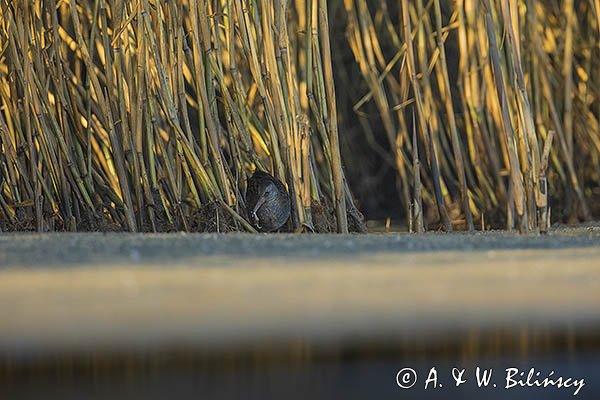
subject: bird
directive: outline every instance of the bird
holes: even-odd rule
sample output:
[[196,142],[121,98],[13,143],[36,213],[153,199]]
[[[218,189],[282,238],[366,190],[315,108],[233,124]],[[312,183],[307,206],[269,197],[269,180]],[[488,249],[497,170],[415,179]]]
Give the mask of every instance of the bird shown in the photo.
[[272,232],[278,230],[286,223],[290,216],[291,212],[291,202],[290,197],[283,183],[268,173],[257,169],[247,181],[247,185],[245,197],[247,209],[250,211],[251,222],[256,228],[262,232]]

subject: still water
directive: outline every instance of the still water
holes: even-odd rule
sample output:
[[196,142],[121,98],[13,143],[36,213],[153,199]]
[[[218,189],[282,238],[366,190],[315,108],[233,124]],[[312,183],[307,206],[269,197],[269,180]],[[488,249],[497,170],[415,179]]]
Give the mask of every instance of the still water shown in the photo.
[[[234,354],[228,353],[204,355],[192,352],[180,352],[159,355],[151,353],[112,357],[101,354],[80,358],[56,358],[28,365],[4,364],[0,377],[0,399],[153,399],[176,398],[229,399],[493,399],[597,399],[600,394],[600,352],[596,341],[587,339],[577,344],[564,343],[563,339],[546,337],[537,345],[528,344],[528,349],[498,350],[497,355],[489,349],[475,356],[477,344],[471,343],[461,350],[455,348],[437,349],[429,353],[425,347],[416,352],[374,345],[358,349],[336,347],[336,352],[316,351],[296,345],[291,347],[289,353],[256,352],[251,354]],[[403,373],[412,373],[416,380],[403,380]],[[549,344],[553,349],[541,350]],[[511,377],[507,381],[507,369]]]

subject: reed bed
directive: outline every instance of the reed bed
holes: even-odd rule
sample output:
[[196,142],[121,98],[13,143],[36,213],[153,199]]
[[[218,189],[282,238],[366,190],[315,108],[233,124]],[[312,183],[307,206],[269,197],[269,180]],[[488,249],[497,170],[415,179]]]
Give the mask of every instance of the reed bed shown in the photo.
[[287,2],[227,0],[112,1],[88,0],[15,2],[0,0],[0,141],[2,148],[0,172],[6,179],[0,191],[0,215],[5,229],[162,231],[167,230],[255,230],[245,219],[244,195],[246,178],[256,167],[270,172],[286,184],[293,203],[290,229],[348,232],[348,214],[352,229],[363,229],[362,217],[353,204],[341,165],[326,0]]
[[346,36],[356,64],[344,69],[339,76],[350,81],[362,80],[363,94],[351,105],[361,124],[361,135],[368,134],[367,142],[395,172],[398,191],[397,197],[413,230],[422,230],[424,213],[425,224],[449,231],[456,227],[468,229],[505,228],[526,232],[545,231],[552,220],[574,222],[598,217],[600,133],[598,122],[600,115],[600,1],[540,2],[525,0],[390,1],[345,0],[343,13],[347,21]]
[[392,168],[397,190],[391,200],[401,211],[389,217],[404,219],[411,230],[508,228],[528,232],[545,231],[551,222],[588,220],[599,214],[600,156],[600,0],[541,2],[530,0],[383,1],[351,0],[201,0],[46,0],[18,2],[0,0],[0,227],[6,230],[255,231],[246,219],[244,196],[246,179],[256,167],[270,172],[285,183],[293,200],[289,230],[327,232],[366,231],[354,194],[361,200],[382,195],[364,180],[376,181],[375,169]]

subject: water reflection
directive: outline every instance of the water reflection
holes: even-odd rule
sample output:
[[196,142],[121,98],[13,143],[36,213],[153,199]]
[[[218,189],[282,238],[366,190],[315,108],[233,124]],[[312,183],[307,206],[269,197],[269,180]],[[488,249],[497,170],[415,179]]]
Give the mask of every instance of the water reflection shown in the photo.
[[[108,351],[75,355],[58,355],[35,358],[3,357],[0,369],[0,399],[94,399],[107,398],[147,399],[196,397],[215,399],[395,399],[399,398],[422,399],[529,399],[533,398],[564,399],[573,397],[574,388],[506,387],[506,368],[516,368],[526,374],[533,367],[541,380],[554,370],[554,377],[584,378],[585,384],[578,393],[578,398],[598,398],[600,389],[600,332],[567,330],[560,332],[507,327],[491,331],[471,331],[440,336],[438,340],[402,340],[387,338],[365,341],[321,343],[317,344],[301,340],[290,343],[269,343],[241,350],[181,349],[153,349],[129,354]],[[402,390],[395,381],[398,370],[408,367],[413,369],[419,377],[412,389]],[[476,367],[493,372],[490,384],[479,387],[476,378]],[[464,383],[457,387],[452,368],[464,369]],[[430,379],[433,366],[437,374],[435,383]],[[429,376],[430,381],[426,390],[425,383]]]

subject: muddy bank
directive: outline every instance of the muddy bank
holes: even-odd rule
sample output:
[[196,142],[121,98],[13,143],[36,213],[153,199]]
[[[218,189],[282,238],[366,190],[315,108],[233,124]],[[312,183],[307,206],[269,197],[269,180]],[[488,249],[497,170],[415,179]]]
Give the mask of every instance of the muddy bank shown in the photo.
[[383,337],[428,338],[501,328],[512,332],[526,327],[554,331],[567,329],[600,330],[600,268],[600,228],[592,225],[573,229],[556,229],[546,236],[522,236],[501,232],[480,234],[284,235],[203,234],[151,235],[113,234],[5,234],[0,236],[0,314],[8,316],[0,322],[0,350],[19,353],[63,348],[86,349],[103,346],[127,349],[184,344],[204,348],[220,346],[241,348],[275,340],[285,342],[298,339],[315,344],[343,339],[359,343]]
[[178,265],[201,266],[203,257],[224,257],[222,263],[234,265],[237,259],[281,257],[306,258],[351,258],[357,255],[366,255],[380,253],[401,254],[409,252],[476,251],[522,249],[554,249],[587,248],[600,246],[600,225],[588,225],[575,228],[555,228],[546,236],[523,236],[501,231],[469,234],[465,233],[429,233],[421,235],[397,234],[339,235],[248,234],[232,233],[224,235],[214,234],[138,234],[116,233],[38,234],[0,234],[0,268],[21,267],[71,267],[87,265],[107,266],[115,263],[141,265]]

